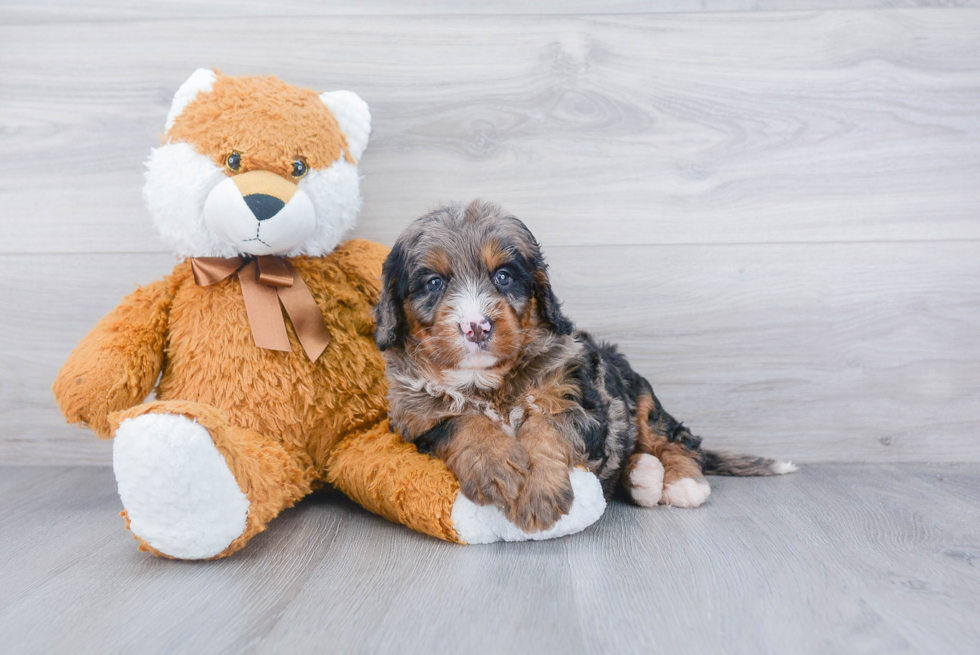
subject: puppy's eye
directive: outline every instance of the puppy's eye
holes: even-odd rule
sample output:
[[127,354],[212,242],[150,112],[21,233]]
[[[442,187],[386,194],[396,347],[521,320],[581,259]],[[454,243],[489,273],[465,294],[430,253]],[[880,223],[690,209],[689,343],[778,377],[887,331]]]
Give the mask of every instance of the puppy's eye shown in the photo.
[[435,293],[441,291],[445,288],[445,281],[440,277],[434,277],[426,282],[425,289],[431,293]]
[[510,285],[513,279],[511,273],[506,269],[500,269],[495,272],[493,279],[494,284],[499,287],[505,287]]
[[306,176],[308,172],[307,164],[303,160],[298,158],[299,159],[294,160],[291,174],[294,178],[298,179]]
[[240,171],[241,167],[241,158],[240,154],[236,152],[233,152],[226,156],[225,163],[226,167],[232,172],[236,172]]

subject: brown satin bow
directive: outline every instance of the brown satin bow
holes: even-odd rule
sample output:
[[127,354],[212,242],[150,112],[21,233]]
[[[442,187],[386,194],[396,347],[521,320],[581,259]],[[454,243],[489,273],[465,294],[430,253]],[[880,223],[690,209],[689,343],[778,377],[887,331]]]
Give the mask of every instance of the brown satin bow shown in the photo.
[[310,360],[315,362],[332,339],[324,324],[323,317],[312,295],[302,278],[285,258],[270,256],[260,256],[256,258],[235,257],[231,258],[203,257],[190,259],[195,282],[200,286],[211,286],[238,272],[247,315],[255,344],[260,348],[287,352],[291,350],[280,303],[291,320],[298,338]]

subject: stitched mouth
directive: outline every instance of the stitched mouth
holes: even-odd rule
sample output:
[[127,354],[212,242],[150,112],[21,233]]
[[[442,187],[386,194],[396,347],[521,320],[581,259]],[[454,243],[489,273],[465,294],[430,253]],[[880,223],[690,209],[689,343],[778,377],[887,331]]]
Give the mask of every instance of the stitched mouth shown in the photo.
[[261,243],[267,247],[271,248],[272,246],[260,238],[261,223],[257,223],[256,234],[254,238],[243,240],[243,243],[254,242],[252,241],[257,241]]

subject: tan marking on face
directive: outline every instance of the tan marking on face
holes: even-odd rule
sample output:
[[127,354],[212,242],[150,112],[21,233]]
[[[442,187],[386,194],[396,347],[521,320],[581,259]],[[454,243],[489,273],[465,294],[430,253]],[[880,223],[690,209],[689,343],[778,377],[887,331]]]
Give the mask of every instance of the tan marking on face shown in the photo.
[[255,170],[240,174],[233,177],[233,181],[243,197],[255,194],[260,194],[272,196],[286,203],[293,197],[298,189],[297,185],[274,173],[264,170]]
[[[407,300],[402,304],[408,323],[408,333],[417,346],[413,352],[420,364],[436,371],[456,368],[468,354],[464,347],[453,308],[446,302],[437,307],[435,319],[431,326],[423,325],[412,311],[411,303]],[[499,375],[507,373],[517,360],[526,342],[520,320],[509,303],[497,298],[488,315],[494,322],[493,334],[488,342],[487,354],[497,359],[498,363],[486,370]],[[438,264],[440,257],[436,257],[432,264]]]
[[526,305],[522,314],[518,315],[512,306],[501,298],[497,298],[490,315],[495,322],[493,335],[490,340],[488,353],[497,358],[497,363],[486,371],[500,377],[509,375],[517,363],[523,350],[544,333],[538,322],[533,298]]
[[490,351],[502,363],[508,363],[508,370],[518,358],[525,343],[524,336],[519,318],[511,305],[502,299],[496,298],[492,308],[491,315],[494,320],[493,333],[489,341]]
[[294,160],[301,157],[311,169],[326,169],[342,155],[349,163],[355,163],[336,119],[315,91],[292,86],[273,77],[236,77],[219,75],[210,92],[202,92],[184,108],[165,138],[189,142],[223,168],[226,158],[232,151],[241,154],[241,172],[259,169],[269,171],[290,179]]
[[402,302],[402,309],[407,319],[408,325],[408,334],[415,340],[421,342],[427,338],[428,332],[425,326],[418,321],[412,310],[410,301],[407,299]]
[[508,254],[497,240],[492,240],[482,244],[480,251],[480,260],[485,266],[488,272],[494,272],[509,260]]
[[522,327],[527,330],[538,330],[542,328],[540,318],[540,314],[538,310],[538,302],[536,297],[532,295],[528,300],[521,315],[521,319]]
[[458,365],[464,355],[459,342],[459,326],[451,316],[450,308],[443,304],[438,308],[435,320],[431,326],[425,326],[417,318],[412,311],[410,302],[406,300],[403,306],[409,325],[409,333],[418,346],[415,353],[420,362],[435,370],[454,368]]
[[427,252],[420,259],[420,263],[427,268],[438,274],[445,276],[451,271],[451,262],[447,253],[442,248],[434,248]]

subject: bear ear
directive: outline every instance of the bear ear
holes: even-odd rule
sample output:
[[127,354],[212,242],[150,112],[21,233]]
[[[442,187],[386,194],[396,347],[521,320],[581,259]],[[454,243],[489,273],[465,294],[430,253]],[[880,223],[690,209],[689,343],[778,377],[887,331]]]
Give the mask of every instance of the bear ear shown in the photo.
[[318,96],[335,117],[350,149],[350,153],[358,162],[367,145],[371,129],[371,116],[367,103],[356,94],[350,91],[343,90],[323,93]]
[[215,71],[208,69],[197,69],[180,87],[175,94],[167,118],[165,129],[168,133],[178,117],[189,103],[193,101],[200,92],[210,92],[217,77]]

